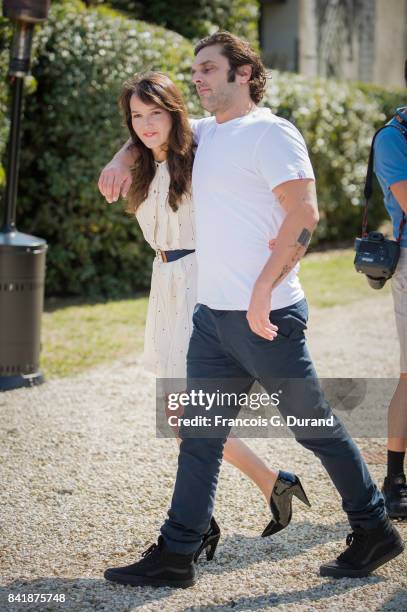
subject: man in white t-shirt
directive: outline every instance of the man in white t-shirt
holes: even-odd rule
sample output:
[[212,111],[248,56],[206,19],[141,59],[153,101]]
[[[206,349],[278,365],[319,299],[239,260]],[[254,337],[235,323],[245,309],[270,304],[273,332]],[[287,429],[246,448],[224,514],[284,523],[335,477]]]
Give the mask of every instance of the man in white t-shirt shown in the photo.
[[[299,442],[319,457],[341,496],[353,533],[347,540],[348,547],[337,559],[320,567],[320,575],[358,577],[366,575],[402,552],[403,542],[386,515],[382,496],[373,482],[358,449],[323,397],[306,345],[304,333],[308,317],[306,300],[297,276],[298,262],[305,253],[318,218],[314,176],[303,137],[291,123],[272,114],[269,109],[257,107],[265,91],[266,74],[260,59],[248,44],[227,32],[218,32],[197,44],[192,71],[193,79],[204,108],[215,115],[192,123],[197,149],[193,172],[193,189],[196,214],[196,252],[198,264],[198,302],[193,317],[194,328],[188,353],[188,392],[197,389],[246,393],[256,379],[270,394],[276,391],[276,378],[286,394],[278,407],[284,417],[323,419],[332,423],[330,431],[313,434],[310,429],[293,426],[292,431]],[[195,582],[194,555],[200,547],[211,518],[227,428],[215,437],[194,437],[183,427],[176,483],[172,502],[157,545],[151,547],[141,561],[123,568],[111,568],[104,573],[107,579],[125,584],[148,585],[192,586]],[[128,151],[123,147],[100,181],[102,194],[112,199],[112,178],[118,192],[128,186]],[[211,417],[227,413],[222,405],[214,405]],[[189,404],[185,409],[185,418],[199,413]],[[268,246],[270,237],[275,238],[271,255]]]

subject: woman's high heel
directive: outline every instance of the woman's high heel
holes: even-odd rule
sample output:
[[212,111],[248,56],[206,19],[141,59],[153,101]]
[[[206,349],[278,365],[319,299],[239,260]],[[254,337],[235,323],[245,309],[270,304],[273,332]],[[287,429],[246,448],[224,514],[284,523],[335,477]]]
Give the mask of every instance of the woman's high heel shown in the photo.
[[290,523],[292,516],[292,497],[294,495],[305,504],[310,507],[311,505],[298,477],[294,474],[282,471],[279,471],[278,477],[273,489],[270,500],[270,508],[273,518],[269,523],[262,533],[262,537],[267,537],[280,531],[286,527]]
[[214,556],[216,549],[218,543],[220,538],[220,529],[214,517],[212,517],[210,523],[209,529],[203,536],[202,542],[199,548],[195,553],[194,558],[194,562],[196,563],[204,548],[206,552],[206,557],[208,561],[212,560]]

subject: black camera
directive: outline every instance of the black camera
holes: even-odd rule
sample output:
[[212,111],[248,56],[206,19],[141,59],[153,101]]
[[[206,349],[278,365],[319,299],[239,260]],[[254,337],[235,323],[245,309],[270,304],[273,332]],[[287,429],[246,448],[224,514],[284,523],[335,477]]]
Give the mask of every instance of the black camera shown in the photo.
[[356,271],[366,275],[369,285],[376,290],[382,288],[388,279],[392,277],[396,268],[400,254],[400,246],[398,242],[394,240],[386,239],[382,233],[372,231],[365,237],[355,239],[355,249],[356,253],[354,263]]
[[399,130],[407,141],[407,125],[397,125],[390,122],[377,130],[373,137],[370,149],[368,165],[364,190],[365,202],[362,226],[362,237],[355,240],[355,249],[356,253],[354,263],[356,271],[366,275],[369,285],[375,289],[381,289],[385,284],[388,279],[392,277],[396,269],[400,255],[400,243],[404,226],[406,222],[406,216],[403,210],[399,228],[397,241],[385,238],[382,233],[374,231],[367,233],[368,221],[368,213],[369,201],[372,194],[374,159],[374,145],[376,138],[381,131],[387,129],[395,129]]

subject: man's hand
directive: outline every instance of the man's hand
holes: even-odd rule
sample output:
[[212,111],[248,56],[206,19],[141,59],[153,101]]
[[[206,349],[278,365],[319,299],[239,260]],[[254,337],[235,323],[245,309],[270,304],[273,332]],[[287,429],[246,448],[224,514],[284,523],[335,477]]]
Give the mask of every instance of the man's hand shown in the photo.
[[273,191],[286,214],[277,236],[269,241],[270,256],[255,283],[247,316],[251,330],[264,338],[271,340],[275,337],[277,329],[269,320],[272,292],[292,270],[306,251],[314,228],[318,220],[318,212],[315,185],[313,179],[296,179],[277,186]]
[[270,341],[274,339],[277,335],[278,327],[270,322],[269,317],[271,309],[271,292],[269,287],[256,283],[253,290],[249,307],[246,317],[248,321],[251,330],[258,335]]
[[98,183],[99,190],[109,203],[117,201],[120,196],[126,197],[130,188],[132,180],[131,169],[138,157],[138,153],[136,149],[133,145],[131,139],[129,138],[102,171]]
[[108,203],[116,202],[120,196],[125,197],[127,196],[132,180],[131,172],[129,166],[117,160],[114,159],[108,163],[102,171],[98,183],[98,187],[100,192],[105,198]]

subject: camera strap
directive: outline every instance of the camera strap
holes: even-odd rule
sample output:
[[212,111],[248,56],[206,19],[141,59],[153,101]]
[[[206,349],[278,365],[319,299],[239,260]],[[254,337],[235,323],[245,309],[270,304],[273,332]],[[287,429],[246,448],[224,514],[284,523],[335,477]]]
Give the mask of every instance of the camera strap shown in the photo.
[[[404,127],[405,123],[403,122],[403,127],[400,125],[390,124],[383,126],[377,130],[373,137],[370,150],[367,173],[365,183],[364,192],[365,202],[363,219],[362,224],[362,236],[365,237],[368,235],[367,229],[368,223],[368,211],[369,201],[372,193],[373,177],[374,153],[374,144],[376,138],[381,131],[387,128],[391,128],[398,129],[403,135],[407,143],[407,131]],[[402,218],[400,222],[398,238],[396,243],[400,243],[404,226],[406,223],[406,216],[403,210]]]

